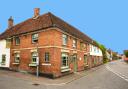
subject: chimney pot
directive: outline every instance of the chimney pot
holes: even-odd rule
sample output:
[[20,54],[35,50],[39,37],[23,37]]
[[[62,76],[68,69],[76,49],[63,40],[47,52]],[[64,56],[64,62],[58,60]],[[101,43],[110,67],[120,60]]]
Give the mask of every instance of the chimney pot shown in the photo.
[[13,19],[11,15],[10,18],[8,20],[8,28],[11,28],[13,25]]
[[40,14],[40,8],[35,8],[34,11],[34,17],[38,17]]

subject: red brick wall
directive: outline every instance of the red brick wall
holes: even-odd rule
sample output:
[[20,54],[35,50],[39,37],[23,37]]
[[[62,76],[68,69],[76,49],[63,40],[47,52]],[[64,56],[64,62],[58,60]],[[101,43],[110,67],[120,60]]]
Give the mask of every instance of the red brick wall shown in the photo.
[[[80,42],[81,42],[78,38],[77,41],[77,49],[73,49],[72,46],[73,38],[72,36],[68,36],[68,45],[66,46],[62,46],[62,32],[58,31],[56,31],[60,29],[55,30],[55,28],[51,29],[47,29],[44,31],[39,33],[39,38],[38,43],[39,51],[40,67],[40,72],[45,73],[52,74],[57,77],[61,75],[61,69],[60,71],[61,65],[61,48],[51,47],[52,46],[62,47],[66,47],[70,49],[69,57],[71,55],[73,55],[72,50],[76,50],[77,52],[77,61],[78,71],[84,70],[84,53],[89,52],[89,45],[85,44],[87,45],[87,48],[84,50],[80,50]],[[31,33],[30,33],[26,35],[20,35],[20,45],[16,46],[15,43],[15,39],[13,39],[13,42],[11,48],[11,68],[14,69],[24,70],[27,71],[32,72],[36,71],[36,67],[31,67],[27,66],[31,63],[31,49],[32,51],[33,47],[36,47],[36,44],[32,44],[31,37]],[[18,65],[14,65],[12,64],[14,61],[14,49],[20,51],[20,64]],[[42,65],[42,63],[44,63],[45,52],[49,52],[50,54],[50,62],[51,66],[47,65]],[[73,65],[71,62],[70,66],[72,70],[70,71],[73,71]],[[87,52],[82,52],[85,51]],[[81,61],[80,59],[81,57]]]

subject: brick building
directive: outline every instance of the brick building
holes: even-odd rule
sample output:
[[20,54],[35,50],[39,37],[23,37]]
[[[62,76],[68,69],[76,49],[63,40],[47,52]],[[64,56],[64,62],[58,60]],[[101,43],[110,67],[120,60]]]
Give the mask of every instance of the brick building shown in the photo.
[[[63,75],[66,74],[79,71],[92,67],[92,61],[90,55],[90,45],[95,45],[95,44],[91,38],[86,35],[64,21],[59,18],[55,16],[51,13],[47,13],[43,15],[40,15],[40,11],[39,8],[35,8],[34,11],[34,16],[31,18],[25,21],[14,26],[9,27],[5,32],[0,35],[0,39],[5,39],[9,38],[11,39],[11,43],[10,50],[11,48],[10,55],[10,70],[26,71],[31,73],[35,73],[36,71],[37,64],[39,61],[39,70],[40,74],[44,74],[51,75],[54,77],[58,77]],[[101,61],[97,61],[97,65],[101,64]],[[97,60],[102,60],[98,58],[97,56]],[[101,57],[102,59],[102,55],[100,55]],[[10,24],[13,24],[13,20],[12,23]]]

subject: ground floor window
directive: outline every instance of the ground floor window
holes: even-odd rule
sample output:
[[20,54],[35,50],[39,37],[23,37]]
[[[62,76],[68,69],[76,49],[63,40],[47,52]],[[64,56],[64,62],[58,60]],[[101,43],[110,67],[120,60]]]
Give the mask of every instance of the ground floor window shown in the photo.
[[50,62],[50,56],[49,52],[46,52],[45,55],[45,62],[48,62],[46,63]]
[[37,52],[33,52],[32,55],[32,63],[37,63],[38,53]]
[[14,59],[15,63],[19,63],[20,61],[20,54],[19,53],[15,53],[14,56],[15,61]]
[[68,59],[68,53],[62,53],[62,67],[68,67],[69,66]]
[[87,64],[87,55],[84,55],[84,63]]
[[2,56],[2,63],[5,63],[6,61],[6,55],[4,53]]

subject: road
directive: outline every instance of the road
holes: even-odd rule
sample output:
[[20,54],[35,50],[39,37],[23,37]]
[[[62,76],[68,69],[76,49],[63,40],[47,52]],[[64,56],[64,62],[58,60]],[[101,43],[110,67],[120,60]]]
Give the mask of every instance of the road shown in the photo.
[[3,75],[0,74],[0,89],[128,89],[128,64],[124,63],[122,60],[118,60],[118,61],[111,62],[103,66],[102,66],[97,70],[92,72],[85,76],[71,82],[67,84],[61,85],[57,84],[59,85],[49,85],[41,84],[37,86],[31,84],[34,84],[30,81],[26,81],[15,77]]

